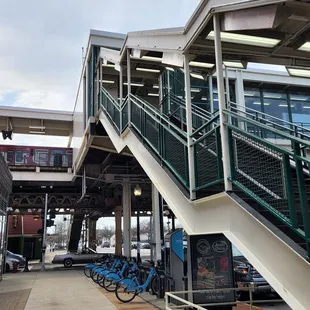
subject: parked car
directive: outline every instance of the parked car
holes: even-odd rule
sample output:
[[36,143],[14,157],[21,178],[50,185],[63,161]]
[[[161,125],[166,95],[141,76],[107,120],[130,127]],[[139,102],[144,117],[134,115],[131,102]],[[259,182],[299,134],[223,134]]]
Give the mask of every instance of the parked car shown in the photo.
[[101,247],[104,248],[110,248],[111,244],[110,246],[110,242],[106,241],[102,243]]
[[85,264],[93,262],[94,260],[98,260],[102,259],[104,255],[99,253],[80,254],[68,253],[67,254],[55,255],[55,256],[52,261],[53,264],[63,264],[65,268],[69,268],[73,266],[71,265],[78,264]]
[[143,243],[142,245],[141,243],[141,248],[144,249],[150,249],[151,247],[149,243]]
[[[270,286],[268,282],[264,278],[251,264],[235,246],[232,246],[233,256],[233,261],[235,277],[236,282],[237,286],[241,288],[248,287],[253,287],[252,293],[276,293]],[[244,299],[242,298],[248,299],[248,292],[244,291],[237,291],[237,299]]]
[[25,267],[26,261],[26,260],[22,255],[13,253],[7,250],[6,258],[10,258],[18,260],[19,264],[19,267]]
[[17,260],[17,259],[6,256],[5,264],[5,268],[6,272],[9,272],[14,270],[18,270],[19,266],[19,260]]

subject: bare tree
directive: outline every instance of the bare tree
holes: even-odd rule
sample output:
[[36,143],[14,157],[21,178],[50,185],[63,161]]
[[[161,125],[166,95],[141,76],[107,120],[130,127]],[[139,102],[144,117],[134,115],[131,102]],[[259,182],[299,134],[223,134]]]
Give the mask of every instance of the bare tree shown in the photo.
[[64,244],[67,240],[67,232],[66,223],[63,221],[59,220],[54,224],[56,225],[55,232],[55,242],[57,242],[59,244],[64,245]]
[[[140,222],[140,235],[147,235],[147,236],[149,240],[151,236],[150,227],[150,221],[148,220],[144,220]],[[133,240],[137,240],[137,226],[133,226],[131,229],[132,238]]]
[[97,238],[98,240],[107,239],[105,240],[110,240],[110,238],[114,235],[115,231],[116,230],[111,227],[106,226],[101,229],[97,229],[96,232]]

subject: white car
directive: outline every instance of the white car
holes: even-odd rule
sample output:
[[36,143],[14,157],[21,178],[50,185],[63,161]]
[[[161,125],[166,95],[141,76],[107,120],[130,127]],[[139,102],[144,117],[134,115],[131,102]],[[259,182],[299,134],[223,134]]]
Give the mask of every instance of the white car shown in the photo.
[[18,265],[16,266],[16,270],[18,269],[19,265],[19,261],[17,259],[11,258],[7,256],[5,261],[6,265],[6,272],[13,271],[14,269],[14,264]]

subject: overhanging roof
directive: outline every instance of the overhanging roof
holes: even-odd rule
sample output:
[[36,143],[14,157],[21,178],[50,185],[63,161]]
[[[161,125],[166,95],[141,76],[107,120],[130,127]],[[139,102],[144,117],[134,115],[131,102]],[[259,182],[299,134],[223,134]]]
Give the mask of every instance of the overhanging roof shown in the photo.
[[36,109],[5,106],[1,106],[0,113],[0,130],[7,130],[8,128],[12,128],[14,133],[23,134],[33,134],[40,131],[44,132],[44,135],[65,136],[70,136],[72,132],[73,118],[73,112],[68,112],[53,110]]
[[257,44],[241,43],[236,40],[226,40],[222,37],[223,59],[286,65],[310,66],[310,51],[299,49],[304,43],[310,41],[310,5],[307,1],[289,0],[202,0],[185,27],[133,32],[128,33],[120,52],[120,59],[121,63],[126,63],[125,51],[129,48],[143,51],[144,55],[148,52],[162,54],[180,54],[189,53],[193,60],[204,62],[214,62],[214,41],[206,38],[213,30],[213,16],[216,12],[221,14],[221,28],[222,32],[251,36],[255,42],[255,38],[271,39],[276,44],[263,46]]

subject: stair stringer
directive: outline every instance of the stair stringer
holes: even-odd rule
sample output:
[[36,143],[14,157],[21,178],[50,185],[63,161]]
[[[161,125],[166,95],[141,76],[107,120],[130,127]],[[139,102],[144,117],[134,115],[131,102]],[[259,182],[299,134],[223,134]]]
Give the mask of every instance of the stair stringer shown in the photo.
[[189,235],[202,234],[224,233],[227,237],[244,255],[248,259],[292,309],[301,310],[310,310],[310,299],[309,289],[310,285],[310,264],[269,229],[227,194],[222,193],[195,201],[189,201],[165,171],[129,128],[121,137],[116,132],[105,114],[101,111],[99,118],[117,151],[120,152],[127,146],[135,157],[174,213],[186,231]]

